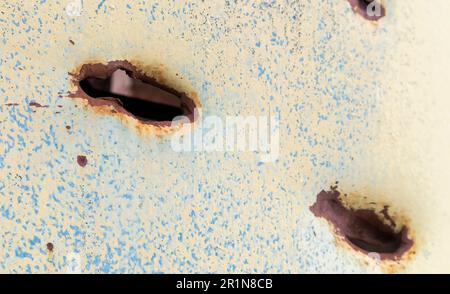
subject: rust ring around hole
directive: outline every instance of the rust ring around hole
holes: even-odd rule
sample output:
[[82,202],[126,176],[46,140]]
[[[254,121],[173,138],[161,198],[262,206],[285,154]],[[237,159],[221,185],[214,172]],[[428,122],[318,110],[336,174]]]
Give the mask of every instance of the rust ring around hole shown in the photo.
[[321,191],[317,196],[317,201],[309,208],[315,216],[323,218],[333,225],[337,233],[354,249],[368,255],[376,252],[382,260],[397,260],[404,256],[413,247],[414,241],[408,237],[409,228],[403,224],[399,229],[396,229],[396,224],[394,219],[388,214],[386,205],[381,212],[381,216],[372,209],[355,209],[345,207],[340,197],[340,192],[333,186],[330,191]]
[[120,113],[137,119],[140,123],[158,126],[171,126],[173,120],[181,116],[186,118],[192,123],[196,118],[196,111],[197,107],[194,99],[190,97],[185,93],[174,89],[160,82],[154,77],[148,75],[126,60],[112,61],[106,64],[98,63],[88,63],[81,66],[80,70],[76,73],[72,74],[74,83],[77,88],[75,92],[70,94],[69,97],[74,98],[85,98],[91,106],[112,106],[114,110],[113,112]]

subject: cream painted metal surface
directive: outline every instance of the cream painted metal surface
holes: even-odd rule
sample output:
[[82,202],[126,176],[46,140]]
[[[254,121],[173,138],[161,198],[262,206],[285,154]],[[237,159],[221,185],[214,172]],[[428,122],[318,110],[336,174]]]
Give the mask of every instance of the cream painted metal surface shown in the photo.
[[[226,272],[252,273],[393,272],[450,272],[449,222],[450,132],[449,126],[450,56],[450,0],[385,0],[387,16],[374,24],[355,14],[345,0],[311,1],[157,1],[81,1],[20,0],[0,2],[0,272],[80,272],[84,273],[157,272],[183,273]],[[79,100],[67,98],[66,92],[74,90],[68,74],[89,61],[105,62],[126,59],[153,68],[157,66],[171,85],[197,93],[202,105],[202,115],[277,115],[280,119],[280,154],[276,162],[263,162],[253,152],[175,152],[171,147],[169,135],[152,128],[141,131],[138,121],[98,112]],[[344,192],[379,203],[388,203],[394,214],[405,218],[414,233],[416,253],[408,260],[389,267],[340,245],[327,222],[313,217],[309,209],[319,191],[336,182]],[[88,163],[83,169],[77,163],[77,155],[86,155]],[[50,242],[55,246],[50,253],[45,246]],[[47,107],[29,106],[33,101]]]

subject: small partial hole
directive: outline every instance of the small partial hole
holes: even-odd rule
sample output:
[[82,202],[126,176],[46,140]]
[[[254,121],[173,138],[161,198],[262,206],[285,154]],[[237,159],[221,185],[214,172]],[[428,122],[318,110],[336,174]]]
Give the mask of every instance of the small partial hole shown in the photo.
[[350,4],[356,12],[362,16],[366,19],[372,21],[376,21],[385,16],[386,13],[385,8],[379,0],[348,0]]

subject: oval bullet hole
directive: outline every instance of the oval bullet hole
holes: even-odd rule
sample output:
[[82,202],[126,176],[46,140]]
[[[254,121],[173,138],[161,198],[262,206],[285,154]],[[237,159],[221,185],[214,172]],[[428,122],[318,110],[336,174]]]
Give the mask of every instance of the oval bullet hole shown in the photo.
[[387,214],[387,209],[382,212],[385,217],[388,216],[386,220],[392,225],[387,225],[380,216],[377,215],[373,210],[367,209],[351,209],[344,206],[339,198],[340,192],[333,188],[329,191],[322,191],[318,194],[316,203],[310,207],[311,210],[315,216],[324,218],[334,225],[338,233],[355,249],[367,254],[374,253],[380,254],[381,259],[390,259],[394,260],[399,258],[412,247],[413,241],[408,238],[408,230],[405,225],[397,233],[394,229],[395,224],[392,218]]
[[348,0],[354,11],[359,14],[366,19],[372,21],[376,21],[385,16],[386,13],[385,8],[380,2],[379,0]]
[[184,93],[179,92],[158,82],[152,77],[148,76],[127,61],[114,61],[107,64],[86,64],[82,66],[79,75],[75,78],[75,82],[78,86],[78,92],[70,95],[70,97],[82,97],[88,99],[91,105],[95,106],[102,105],[112,105],[117,112],[132,116],[142,122],[147,123],[152,123],[156,125],[170,125],[173,119],[179,116],[187,116],[192,123],[194,119],[195,103]]

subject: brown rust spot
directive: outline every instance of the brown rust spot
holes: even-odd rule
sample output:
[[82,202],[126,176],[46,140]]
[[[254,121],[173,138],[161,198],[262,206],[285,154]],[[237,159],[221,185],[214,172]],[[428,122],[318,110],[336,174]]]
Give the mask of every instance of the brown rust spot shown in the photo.
[[340,198],[340,193],[335,187],[331,187],[331,191],[322,191],[318,194],[316,203],[310,207],[315,216],[324,218],[335,226],[336,231],[352,248],[365,254],[374,253],[378,253],[382,260],[398,260],[413,247],[413,242],[408,236],[408,228],[402,225],[397,231],[395,222],[388,212],[386,206],[381,212],[381,216],[372,209],[359,209],[347,208],[342,202]]
[[157,78],[139,69],[134,65],[127,61],[113,61],[106,64],[98,63],[88,63],[81,66],[79,70],[72,74],[73,78],[73,82],[77,89],[68,97],[75,98],[83,98],[89,105],[99,109],[100,112],[112,114],[116,116],[123,116],[130,117],[138,121],[142,125],[148,125],[164,128],[171,127],[172,119],[178,116],[184,116],[188,118],[190,122],[194,122],[197,104],[195,103],[196,95],[187,94],[183,91],[178,91],[169,86],[164,84],[164,80],[161,75]]
[[47,105],[41,105],[41,104],[34,101],[33,101],[29,103],[29,106],[32,107],[42,108],[46,108],[49,106]]
[[87,156],[82,155],[78,155],[77,158],[77,162],[79,166],[84,167],[87,165],[88,161],[86,157]]
[[386,11],[384,5],[379,1],[381,0],[347,0],[350,4],[355,12],[357,13],[366,19],[372,21],[376,21],[385,16],[386,15]]
[[53,252],[54,248],[54,247],[53,243],[50,242],[46,244],[47,249],[49,252]]

